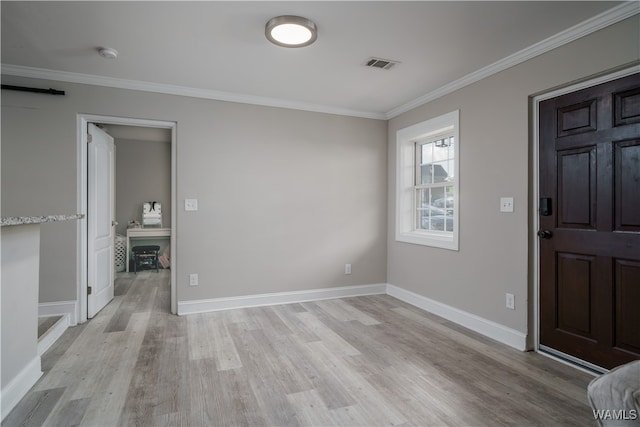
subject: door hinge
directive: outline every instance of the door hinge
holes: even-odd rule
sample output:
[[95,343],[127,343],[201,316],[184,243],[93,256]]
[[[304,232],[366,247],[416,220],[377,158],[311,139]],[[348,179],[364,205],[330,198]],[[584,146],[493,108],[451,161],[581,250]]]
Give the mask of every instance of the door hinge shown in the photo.
[[87,288],[87,295],[91,295],[92,293],[92,288],[93,287],[89,286]]
[[92,135],[93,134],[87,134],[87,143],[91,143],[93,138]]

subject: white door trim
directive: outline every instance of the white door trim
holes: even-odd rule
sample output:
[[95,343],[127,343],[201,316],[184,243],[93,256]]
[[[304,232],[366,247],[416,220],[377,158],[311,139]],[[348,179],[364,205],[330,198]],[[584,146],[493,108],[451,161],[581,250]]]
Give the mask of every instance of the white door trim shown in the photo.
[[530,237],[534,241],[533,264],[533,283],[534,287],[533,296],[533,327],[534,351],[540,352],[539,331],[539,294],[540,286],[539,269],[540,265],[539,250],[539,239],[536,234],[539,228],[538,204],[539,200],[539,112],[539,105],[542,101],[621,78],[636,73],[640,72],[640,64],[629,67],[584,81],[534,96],[532,108],[533,124],[532,134],[533,138],[533,187],[531,204],[532,226]]
[[171,237],[170,241],[171,259],[171,313],[177,313],[177,288],[176,283],[177,261],[176,239],[177,207],[177,146],[176,142],[177,128],[176,122],[129,118],[88,114],[77,114],[77,121],[77,212],[86,216],[77,222],[77,290],[78,300],[76,317],[79,323],[84,323],[87,319],[87,180],[87,126],[89,122],[98,123],[171,129]]

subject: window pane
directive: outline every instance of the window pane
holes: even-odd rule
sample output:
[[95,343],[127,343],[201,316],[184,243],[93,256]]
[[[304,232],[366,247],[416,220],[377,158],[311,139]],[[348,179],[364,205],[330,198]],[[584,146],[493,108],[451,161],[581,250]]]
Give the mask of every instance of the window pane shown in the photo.
[[454,163],[455,151],[452,137],[443,138],[427,143],[417,144],[419,148],[417,151],[419,157],[418,162],[419,166],[416,170],[418,175],[416,178],[416,184],[430,184],[444,182],[452,182],[455,176]]
[[421,151],[422,155],[421,160],[421,164],[427,164],[432,162],[433,161],[433,157],[432,152],[433,145],[429,143],[430,144],[422,144],[422,149]]
[[420,163],[420,170],[419,175],[416,180],[419,184],[426,184],[433,183],[433,171],[431,167],[431,164],[433,160],[433,144],[430,143],[426,144],[422,144],[420,152],[421,154]]
[[444,161],[440,162],[436,162],[429,166],[432,172],[433,179],[432,183],[437,183],[446,182],[450,180],[448,178],[449,176],[448,172],[449,168],[449,161]]
[[420,230],[435,231],[442,231],[453,232],[453,186],[441,187],[422,189],[416,190],[416,204],[417,208],[416,217],[416,229]]

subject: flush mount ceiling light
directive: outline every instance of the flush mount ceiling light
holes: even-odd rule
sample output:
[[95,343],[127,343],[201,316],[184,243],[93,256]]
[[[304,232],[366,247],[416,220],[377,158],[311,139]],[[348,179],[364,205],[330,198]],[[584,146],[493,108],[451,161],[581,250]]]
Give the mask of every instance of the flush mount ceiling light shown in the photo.
[[265,34],[268,40],[279,46],[286,47],[303,47],[312,44],[317,38],[317,28],[314,22],[305,18],[297,16],[286,15],[273,18],[267,22],[265,29]]
[[117,58],[118,54],[118,52],[114,49],[113,48],[101,47],[102,48],[98,48],[98,53],[103,57],[109,59],[113,59]]

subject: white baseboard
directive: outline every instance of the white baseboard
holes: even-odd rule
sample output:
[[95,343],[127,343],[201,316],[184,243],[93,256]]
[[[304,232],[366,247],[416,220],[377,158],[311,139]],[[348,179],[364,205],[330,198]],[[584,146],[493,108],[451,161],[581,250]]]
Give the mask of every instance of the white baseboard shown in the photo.
[[435,314],[483,335],[522,351],[527,349],[527,334],[475,315],[390,284],[373,284],[367,285],[351,286],[287,292],[262,294],[253,295],[178,302],[178,315],[184,315],[234,309],[304,302],[327,299],[350,297],[368,295],[387,294],[431,313]]
[[37,347],[38,355],[42,355],[58,340],[70,325],[70,316],[68,313],[61,316],[63,317],[47,331],[43,336],[39,338]]
[[405,302],[446,319],[497,341],[510,346],[518,350],[523,351],[527,350],[527,334],[483,318],[431,299],[388,283],[387,288],[387,294]]
[[77,325],[78,300],[72,301],[64,301],[54,302],[40,303],[38,309],[38,317],[44,317],[64,315],[68,315],[69,322],[67,326],[73,326]]
[[41,361],[40,356],[36,356],[32,361],[19,372],[17,376],[8,383],[1,391],[1,416],[3,420],[27,393],[31,387],[35,384],[42,374],[41,367]]
[[182,315],[200,313],[232,309],[285,304],[313,301],[318,300],[381,294],[386,294],[387,284],[373,284],[371,285],[362,285],[319,289],[300,291],[285,292],[253,295],[178,302],[178,315]]

